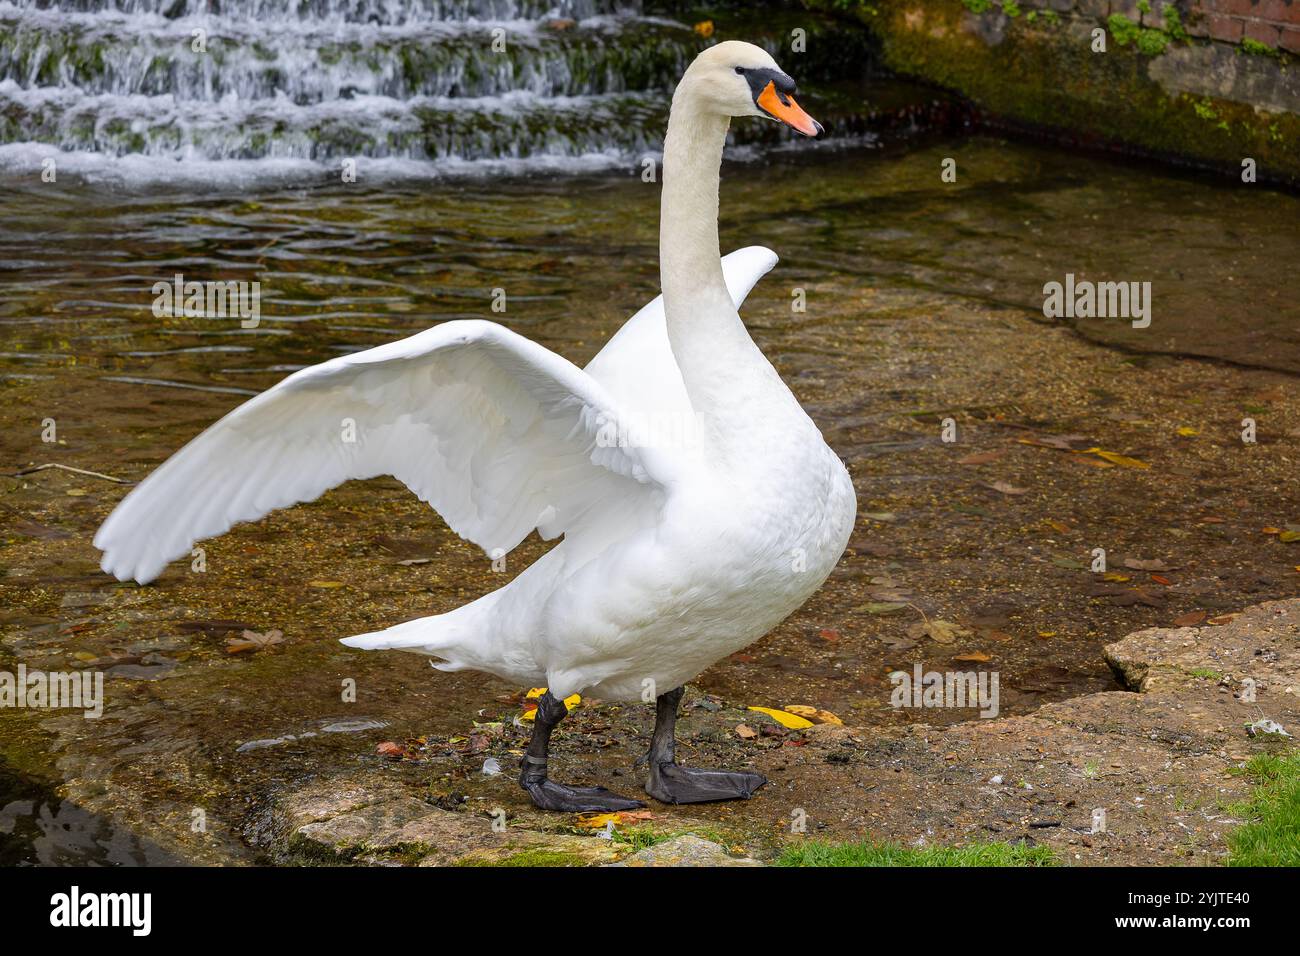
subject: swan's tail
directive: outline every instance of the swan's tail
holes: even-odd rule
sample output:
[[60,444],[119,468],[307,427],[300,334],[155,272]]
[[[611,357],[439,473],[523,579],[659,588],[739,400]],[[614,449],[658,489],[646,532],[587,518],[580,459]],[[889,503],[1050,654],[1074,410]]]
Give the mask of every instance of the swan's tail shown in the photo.
[[496,630],[491,612],[500,592],[493,592],[471,603],[443,614],[412,620],[383,630],[341,639],[343,645],[366,650],[395,649],[442,658],[432,666],[443,671],[477,670],[489,673],[517,683],[527,683],[541,676],[525,642],[506,640]]

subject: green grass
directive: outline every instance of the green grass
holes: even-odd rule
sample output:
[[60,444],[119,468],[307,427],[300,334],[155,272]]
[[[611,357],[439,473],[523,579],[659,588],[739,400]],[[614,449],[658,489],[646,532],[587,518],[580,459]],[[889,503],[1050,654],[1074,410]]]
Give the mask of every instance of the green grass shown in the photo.
[[1300,866],[1300,753],[1293,752],[1280,756],[1261,754],[1250,759],[1243,772],[1257,784],[1250,799],[1227,808],[1233,815],[1248,820],[1229,835],[1229,866]]
[[816,841],[809,841],[785,849],[774,863],[778,866],[799,867],[973,867],[1054,866],[1058,862],[1053,851],[1045,847],[1028,847],[1001,842],[993,843],[980,843],[959,847],[932,846],[919,848],[904,847],[893,843],[856,842],[835,844]]

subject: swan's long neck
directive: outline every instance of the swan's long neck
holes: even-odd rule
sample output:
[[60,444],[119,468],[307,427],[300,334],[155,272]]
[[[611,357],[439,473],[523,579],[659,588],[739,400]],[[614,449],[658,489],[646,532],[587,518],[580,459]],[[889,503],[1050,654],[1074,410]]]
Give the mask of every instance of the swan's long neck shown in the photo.
[[664,148],[660,235],[661,280],[669,340],[694,410],[701,415],[722,419],[735,412],[739,395],[751,385],[755,363],[768,366],[748,335],[727,290],[720,261],[718,230],[720,168],[729,122],[727,117],[696,109],[691,98],[678,94],[672,109]]

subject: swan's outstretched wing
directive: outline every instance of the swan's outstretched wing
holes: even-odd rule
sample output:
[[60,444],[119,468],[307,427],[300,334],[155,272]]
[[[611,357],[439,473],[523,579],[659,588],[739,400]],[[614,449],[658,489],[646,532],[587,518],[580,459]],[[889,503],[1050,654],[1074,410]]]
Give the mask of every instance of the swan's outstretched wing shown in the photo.
[[572,527],[589,509],[614,501],[634,507],[660,495],[670,466],[663,453],[599,440],[620,424],[620,409],[604,387],[564,358],[492,322],[450,321],[411,337],[301,370],[228,414],[169,459],[126,497],[99,529],[93,543],[104,552],[101,568],[121,580],[152,581],[170,561],[189,553],[194,543],[276,509],[311,500],[347,480],[393,474],[439,512],[453,530],[491,552],[510,550],[535,528],[550,538]]

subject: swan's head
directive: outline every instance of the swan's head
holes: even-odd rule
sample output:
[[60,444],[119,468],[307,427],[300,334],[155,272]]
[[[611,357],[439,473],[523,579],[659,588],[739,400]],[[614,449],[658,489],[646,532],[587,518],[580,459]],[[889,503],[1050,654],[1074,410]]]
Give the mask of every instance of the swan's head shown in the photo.
[[809,137],[815,137],[823,131],[822,126],[800,108],[793,98],[796,88],[795,81],[778,67],[774,59],[760,47],[741,41],[724,41],[702,51],[686,71],[674,95],[674,104],[688,97],[696,109],[731,117],[759,116],[776,120]]

